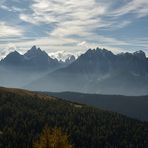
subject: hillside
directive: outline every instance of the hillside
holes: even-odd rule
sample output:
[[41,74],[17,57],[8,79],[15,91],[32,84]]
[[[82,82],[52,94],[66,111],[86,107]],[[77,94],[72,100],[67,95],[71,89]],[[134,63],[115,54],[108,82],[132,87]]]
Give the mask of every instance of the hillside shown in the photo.
[[32,92],[24,90],[14,89],[0,88],[0,138],[0,147],[7,148],[13,147],[18,148],[31,148],[33,140],[36,139],[45,125],[49,127],[59,127],[70,135],[70,139],[73,144],[75,148],[79,148],[116,147],[120,147],[143,148],[148,146],[148,123],[140,122],[141,121],[131,119],[119,114],[98,109],[84,105],[67,101],[62,100],[54,97],[49,97],[45,95]]
[[71,101],[73,101],[89,105],[100,108],[106,110],[108,110],[120,113],[130,117],[135,118],[141,120],[148,121],[147,106],[148,108],[148,96],[128,96],[114,95],[110,95],[92,94],[81,93],[71,92],[62,92],[58,93],[54,92],[46,92],[48,95],[57,97],[65,99]]

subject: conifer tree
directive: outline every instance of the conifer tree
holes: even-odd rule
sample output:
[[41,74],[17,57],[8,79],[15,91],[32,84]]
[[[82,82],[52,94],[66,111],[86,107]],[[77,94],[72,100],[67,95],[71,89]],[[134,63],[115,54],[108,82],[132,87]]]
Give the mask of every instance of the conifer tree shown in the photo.
[[36,148],[73,148],[73,147],[69,142],[68,135],[66,133],[62,132],[63,131],[59,128],[49,129],[51,128],[45,127],[42,132],[37,141],[34,142],[33,147]]

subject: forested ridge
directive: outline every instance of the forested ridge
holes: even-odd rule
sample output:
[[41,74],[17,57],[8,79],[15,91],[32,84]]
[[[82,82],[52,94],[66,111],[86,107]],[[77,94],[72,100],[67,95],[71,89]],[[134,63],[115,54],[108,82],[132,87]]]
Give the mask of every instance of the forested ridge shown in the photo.
[[70,101],[74,101],[80,103],[89,105],[102,109],[120,113],[125,115],[129,117],[148,122],[148,115],[147,111],[148,103],[148,96],[131,96],[113,95],[94,94],[81,93],[75,92],[42,92],[44,93],[50,95],[48,96],[53,96],[64,99]]
[[44,95],[35,93],[29,91],[13,89],[0,88],[0,148],[32,148],[34,142],[39,136],[43,128],[47,126],[50,128],[60,128],[69,135],[69,139],[75,148],[99,148],[97,147],[105,148],[115,148],[113,147],[122,148],[128,147],[131,148],[148,148],[148,123],[128,118],[120,114],[106,111],[83,105]]

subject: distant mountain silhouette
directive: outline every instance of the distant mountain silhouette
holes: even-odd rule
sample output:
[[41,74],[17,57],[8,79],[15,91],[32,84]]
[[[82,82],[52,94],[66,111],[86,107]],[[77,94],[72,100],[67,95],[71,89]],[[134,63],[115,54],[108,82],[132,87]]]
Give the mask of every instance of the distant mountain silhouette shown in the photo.
[[34,46],[23,55],[16,51],[9,53],[5,58],[0,61],[0,74],[1,72],[0,80],[0,84],[1,86],[16,87],[21,87],[41,77],[42,77],[48,73],[53,71],[59,68],[64,67],[71,63],[71,61],[66,62],[62,62],[62,63],[56,59],[51,58],[45,51],[43,51],[35,46]]
[[139,95],[148,94],[148,60],[145,55],[144,51],[139,51],[132,53],[123,53],[115,55],[110,51],[103,49],[98,48],[96,49],[90,49],[85,53],[80,56],[77,60],[68,66],[64,68],[59,69],[28,85],[27,87],[35,90],[58,91],[72,91],[92,93],[113,94],[135,95]]
[[9,53],[1,62],[1,64],[10,65],[14,65],[18,66],[24,64],[24,56],[19,53],[16,51]]
[[44,70],[51,69],[49,70],[55,69],[59,67],[60,67],[61,64],[59,63],[57,59],[53,59],[50,57],[48,55],[45,51],[43,51],[39,48],[38,48],[35,46],[34,46],[23,55],[20,54],[16,51],[13,52],[7,55],[1,62],[2,65],[6,66],[10,66],[20,68],[21,66],[21,69],[25,68],[25,69],[29,68],[30,69],[46,69]]

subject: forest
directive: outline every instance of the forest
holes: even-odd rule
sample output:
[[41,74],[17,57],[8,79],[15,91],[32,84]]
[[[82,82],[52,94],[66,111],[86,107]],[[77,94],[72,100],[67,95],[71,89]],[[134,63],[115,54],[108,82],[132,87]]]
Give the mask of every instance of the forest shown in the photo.
[[0,88],[0,148],[32,148],[34,143],[40,136],[45,126],[51,129],[58,128],[68,135],[68,141],[72,144],[74,148],[116,148],[148,148],[148,123],[129,118],[120,114],[99,109],[89,106],[77,103],[56,98],[57,97],[50,97],[45,95],[23,90]]
[[117,112],[127,116],[133,118],[143,121],[148,121],[147,107],[148,105],[148,96],[132,96],[114,95],[96,94],[92,94],[73,92],[41,92],[47,94],[50,96],[53,96],[67,100],[72,101],[78,102],[78,103],[90,105],[101,109],[108,110],[115,112]]

